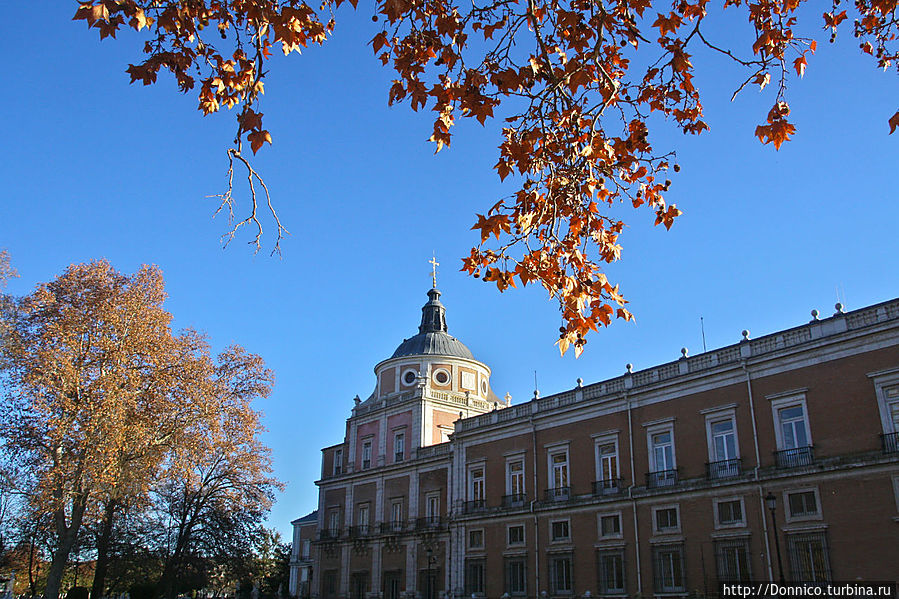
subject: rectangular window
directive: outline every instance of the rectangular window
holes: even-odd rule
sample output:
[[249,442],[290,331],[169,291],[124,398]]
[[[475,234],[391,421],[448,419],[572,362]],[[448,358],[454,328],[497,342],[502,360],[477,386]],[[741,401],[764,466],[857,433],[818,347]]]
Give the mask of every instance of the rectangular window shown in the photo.
[[440,491],[426,494],[426,516],[429,522],[434,522],[440,519]]
[[340,526],[340,509],[334,509],[329,512],[328,525],[328,533],[331,538],[335,538],[339,536]]
[[485,561],[482,559],[466,559],[465,566],[465,584],[467,595],[483,595],[485,591]]
[[597,552],[597,560],[598,586],[600,594],[625,594],[626,590],[625,583],[624,552],[620,550],[614,550],[612,551],[601,551]]
[[390,526],[391,531],[400,531],[403,529],[404,515],[404,500],[401,498],[391,499]]
[[304,560],[308,560],[310,558],[311,550],[311,540],[305,539],[301,542],[300,559]]
[[674,456],[672,434],[671,430],[651,435],[652,455],[652,467],[654,471],[664,471],[674,469]]
[[368,531],[370,519],[370,503],[365,503],[359,505],[358,512],[357,530],[363,535],[367,535],[369,531]]
[[485,497],[485,490],[484,467],[478,467],[470,469],[470,485],[469,496],[471,501],[484,501]]
[[676,485],[677,479],[673,427],[669,425],[663,428],[653,427],[656,429],[647,431],[648,436],[650,472],[647,478],[647,485],[652,488]]
[[743,505],[740,499],[720,501],[715,503],[717,522],[719,526],[731,526],[744,525]]
[[596,443],[596,450],[597,481],[602,481],[608,486],[614,484],[617,488],[617,480],[619,476],[618,453],[617,442],[613,442]]
[[484,529],[475,529],[469,531],[468,539],[469,539],[468,545],[470,549],[484,549]]
[[674,532],[679,530],[679,526],[678,509],[675,507],[670,507],[666,508],[662,508],[654,509],[654,521],[656,529],[656,532],[663,533]]
[[600,515],[599,519],[600,523],[600,538],[621,537],[621,519],[620,514],[609,514],[605,515]]
[[717,574],[719,583],[751,582],[749,550],[749,541],[745,539],[736,539],[715,541],[715,551]]
[[367,440],[363,442],[362,451],[362,468],[367,469],[371,468],[372,448],[372,440]]
[[787,502],[790,518],[802,518],[812,516],[817,516],[820,512],[816,492],[813,490],[791,493],[787,493]]
[[549,555],[550,593],[554,595],[569,595],[573,593],[572,572],[572,560],[571,555]]
[[804,406],[801,404],[779,408],[777,411],[781,435],[782,444],[781,449],[786,450],[806,447],[810,445]]
[[519,498],[523,497],[525,493],[524,461],[519,459],[507,463],[507,494],[514,498]]
[[343,449],[338,449],[334,452],[333,465],[333,475],[338,475],[342,474],[343,468]]
[[525,543],[525,531],[523,525],[513,525],[508,527],[507,531],[508,537],[508,545],[512,546],[515,545],[521,545]]
[[557,452],[551,454],[550,458],[552,469],[552,474],[553,488],[557,490],[566,489],[569,487],[568,454],[566,449],[565,451]]
[[368,585],[368,572],[353,572],[350,577],[350,599],[365,599]]
[[405,458],[405,436],[403,432],[397,432],[394,437],[394,443],[393,447],[394,451],[394,462],[402,462]]
[[826,582],[831,580],[831,573],[828,548],[824,531],[809,533],[787,535],[787,542],[792,574],[792,580],[807,582]]
[[551,521],[551,541],[566,541],[570,540],[569,520],[566,520]]
[[653,546],[653,570],[656,593],[677,593],[686,591],[684,560],[684,550],[683,545],[677,545]]
[[505,593],[511,596],[525,596],[527,593],[526,583],[527,579],[526,570],[526,559],[516,557],[506,559],[504,564],[505,576]]
[[323,572],[322,581],[322,594],[325,599],[335,599],[337,592],[337,570],[327,570]]

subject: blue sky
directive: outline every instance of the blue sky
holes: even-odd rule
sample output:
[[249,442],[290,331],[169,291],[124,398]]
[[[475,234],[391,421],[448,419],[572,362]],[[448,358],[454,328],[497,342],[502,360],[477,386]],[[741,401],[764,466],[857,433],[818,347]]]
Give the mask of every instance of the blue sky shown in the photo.
[[[430,282],[429,258],[436,252],[450,331],[493,369],[493,390],[520,403],[532,396],[535,370],[542,395],[620,374],[628,361],[638,369],[678,358],[682,347],[701,352],[700,316],[709,348],[737,342],[744,327],[757,336],[808,321],[812,307],[829,316],[839,295],[849,310],[896,297],[899,207],[896,191],[897,136],[886,135],[899,90],[894,72],[879,72],[846,35],[832,47],[824,34],[802,82],[793,79],[789,97],[798,134],[778,152],[752,137],[773,102],[773,91],[749,89],[730,103],[741,72],[720,57],[701,53],[693,59],[711,131],[695,139],[664,128],[653,137],[657,147],[676,146],[681,169],[667,198],[685,212],[671,231],[652,226],[652,212],[620,209],[630,226],[622,238],[624,260],[608,269],[629,299],[636,323],[619,323],[591,338],[581,359],[560,358],[554,344],[561,318],[539,288],[500,294],[493,287],[459,274],[460,260],[474,241],[473,218],[513,189],[495,176],[499,125],[461,124],[450,149],[434,156],[428,115],[386,105],[390,76],[365,45],[375,32],[366,10],[339,13],[336,35],[323,47],[276,63],[261,110],[276,142],[256,158],[291,236],[284,243],[282,260],[253,252],[241,237],[224,251],[218,240],[227,227],[208,196],[224,190],[227,145],[234,132],[233,114],[201,117],[194,96],[179,96],[168,81],[152,87],[128,84],[127,63],[139,60],[141,37],[122,32],[120,41],[99,43],[96,33],[71,20],[75,2],[0,3],[0,53],[6,57],[0,103],[5,132],[0,171],[4,187],[0,213],[0,246],[8,249],[21,276],[8,290],[22,295],[74,263],[102,257],[128,273],[149,262],[163,269],[176,326],[203,329],[217,348],[235,342],[263,356],[278,378],[273,395],[256,406],[264,412],[276,473],[286,484],[268,522],[286,534],[291,520],[315,508],[321,448],[341,441],[354,394],[366,398],[374,386],[372,367],[415,331]],[[743,14],[719,20],[718,40],[740,36]]]

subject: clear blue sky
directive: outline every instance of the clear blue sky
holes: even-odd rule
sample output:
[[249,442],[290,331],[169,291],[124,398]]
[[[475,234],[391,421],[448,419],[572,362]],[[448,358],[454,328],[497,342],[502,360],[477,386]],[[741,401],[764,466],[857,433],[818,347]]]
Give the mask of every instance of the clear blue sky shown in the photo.
[[[273,395],[256,406],[263,411],[277,476],[286,483],[269,523],[288,534],[290,520],[316,508],[321,447],[340,442],[354,394],[366,398],[374,386],[372,367],[415,331],[430,282],[429,258],[436,251],[450,331],[493,369],[493,390],[520,403],[532,396],[535,370],[542,395],[620,374],[628,361],[639,369],[680,357],[680,347],[701,351],[700,316],[710,348],[737,342],[744,327],[756,336],[806,322],[813,307],[829,316],[839,292],[849,310],[897,296],[898,210],[896,187],[898,135],[886,136],[899,92],[895,74],[878,72],[847,35],[835,47],[822,42],[802,82],[793,81],[789,98],[799,132],[777,152],[752,137],[773,102],[773,93],[748,89],[733,104],[729,100],[741,72],[717,55],[695,57],[710,133],[690,139],[668,130],[653,137],[658,148],[676,143],[681,170],[668,197],[686,212],[670,232],[652,226],[651,212],[624,211],[631,226],[622,238],[624,259],[608,271],[630,300],[637,323],[621,323],[592,337],[582,358],[560,357],[554,345],[561,319],[540,288],[503,294],[458,272],[460,260],[474,241],[473,218],[511,190],[493,172],[499,135],[496,124],[459,126],[451,149],[434,156],[428,114],[414,114],[406,106],[386,107],[391,72],[374,59],[365,44],[375,32],[366,10],[340,13],[336,35],[326,46],[276,64],[262,108],[276,144],[257,159],[292,235],[284,244],[283,260],[253,253],[242,238],[223,251],[218,241],[226,223],[210,219],[216,205],[207,196],[224,190],[227,145],[234,132],[233,114],[200,117],[194,96],[179,96],[168,81],[155,86],[128,85],[127,62],[137,62],[143,37],[122,32],[120,40],[99,42],[96,33],[71,20],[75,2],[0,3],[0,53],[7,58],[0,78],[4,141],[0,170],[4,188],[0,214],[0,247],[7,247],[21,275],[8,290],[19,295],[58,275],[70,263],[104,257],[127,273],[148,262],[162,267],[176,326],[204,329],[217,348],[234,341],[263,356],[278,378]],[[723,23],[743,27],[742,12]]]

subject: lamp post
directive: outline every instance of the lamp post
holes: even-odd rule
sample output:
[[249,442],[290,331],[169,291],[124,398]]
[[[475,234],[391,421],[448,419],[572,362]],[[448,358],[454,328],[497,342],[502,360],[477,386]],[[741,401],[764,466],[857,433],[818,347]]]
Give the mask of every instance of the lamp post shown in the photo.
[[775,514],[776,510],[776,497],[773,493],[769,491],[765,498],[766,506],[770,512],[774,536],[777,558],[780,579],[780,583],[784,585],[785,581],[779,539],[779,535],[777,529],[776,518]]

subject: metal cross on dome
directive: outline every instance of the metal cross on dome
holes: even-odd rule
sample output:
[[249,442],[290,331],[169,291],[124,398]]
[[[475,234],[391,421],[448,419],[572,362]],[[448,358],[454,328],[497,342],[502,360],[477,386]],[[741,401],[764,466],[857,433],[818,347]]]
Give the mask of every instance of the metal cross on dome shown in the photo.
[[437,286],[436,281],[436,275],[437,271],[436,267],[439,266],[439,262],[436,261],[436,257],[432,255],[432,260],[428,261],[432,266],[432,285],[435,290]]

